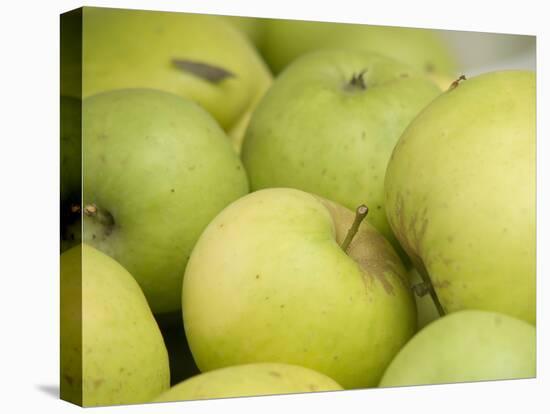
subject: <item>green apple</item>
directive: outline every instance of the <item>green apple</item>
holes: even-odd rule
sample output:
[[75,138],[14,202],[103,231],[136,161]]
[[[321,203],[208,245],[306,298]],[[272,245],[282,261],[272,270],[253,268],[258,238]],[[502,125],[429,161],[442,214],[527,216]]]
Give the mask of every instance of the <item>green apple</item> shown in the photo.
[[153,402],[162,402],[250,396],[252,396],[343,390],[339,384],[327,376],[310,369],[295,365],[276,363],[255,363],[222,368],[195,376],[176,385],[156,398]]
[[484,74],[461,82],[432,102],[410,125],[400,139],[390,160],[385,178],[386,208],[392,229],[422,275],[429,278],[445,311],[451,312],[463,309],[479,309],[497,311],[535,323],[536,219],[536,169],[535,74],[527,71],[503,71]]
[[[149,88],[162,90],[192,99],[209,111],[225,130],[229,130],[249,107],[254,98],[271,77],[269,70],[255,49],[241,32],[218,16],[180,13],[85,7],[83,13],[82,95],[86,97],[94,94],[115,89],[134,88]],[[69,90],[62,93],[79,96],[80,90]]]
[[170,375],[166,348],[161,333],[144,296],[134,278],[119,263],[92,247],[82,243],[61,254],[61,305],[60,309],[61,325],[61,398],[85,406],[144,403],[148,401],[169,388]]
[[334,203],[295,189],[278,188],[256,191],[232,203],[213,220],[202,234],[193,251],[185,272],[182,297],[184,326],[193,357],[202,372],[233,365],[270,361],[300,365],[324,373],[346,388],[376,386],[387,364],[414,333],[416,328],[415,306],[405,270],[393,248],[374,228],[364,221],[350,244],[347,235],[350,228],[358,229],[352,212]]
[[210,220],[229,203],[247,193],[248,185],[246,174],[240,161],[223,131],[209,114],[192,101],[162,91],[131,89],[103,93],[85,99],[83,105],[83,184],[84,240],[116,259],[136,278],[143,290],[154,313],[161,313],[179,310],[181,306],[181,284],[187,260],[197,239]]
[[526,322],[500,313],[472,310],[464,310],[447,315],[430,324],[413,337],[399,352],[386,371],[379,385],[383,387],[434,384],[524,378],[530,378],[536,376],[536,341],[535,328]]
[[370,208],[368,220],[399,249],[398,244],[391,232],[385,213],[383,183],[386,166],[395,144],[410,121],[432,100],[441,93],[437,86],[420,73],[406,65],[382,56],[360,51],[333,51],[314,52],[303,56],[291,65],[276,80],[258,106],[252,117],[244,141],[241,155],[253,190],[271,187],[292,187],[320,195],[352,209],[363,203]]
[[257,18],[253,17],[237,16],[222,16],[225,20],[244,34],[252,43],[255,47],[259,47],[262,43],[264,28],[264,19]]
[[274,73],[279,73],[290,63],[298,57],[308,52],[323,49],[343,49],[364,50],[383,54],[409,64],[417,69],[429,74],[455,76],[457,66],[456,59],[450,51],[448,46],[436,31],[427,29],[323,22],[291,20],[268,19],[264,23],[264,31],[261,52]]

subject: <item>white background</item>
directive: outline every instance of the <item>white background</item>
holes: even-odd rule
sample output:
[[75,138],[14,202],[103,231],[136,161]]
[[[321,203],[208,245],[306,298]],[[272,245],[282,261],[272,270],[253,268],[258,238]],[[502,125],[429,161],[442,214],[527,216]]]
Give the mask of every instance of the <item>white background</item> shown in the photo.
[[[81,409],[58,400],[58,241],[58,110],[59,70],[58,25],[60,12],[81,6],[81,2],[54,0],[30,2],[4,2],[1,10],[0,97],[3,104],[0,112],[0,411],[5,413],[34,412],[73,413]],[[137,0],[117,1],[89,1],[84,4],[90,5],[290,18],[528,34],[537,34],[538,82],[538,297],[538,379],[533,380],[376,390],[210,401],[93,409],[97,413],[142,413],[271,412],[307,410],[322,412],[394,412],[399,410],[424,413],[541,412],[543,401],[547,404],[550,387],[549,374],[548,307],[543,298],[548,296],[547,267],[548,229],[548,196],[541,190],[548,172],[548,105],[548,33],[544,1],[405,1],[379,1],[363,2],[340,0],[327,3],[276,0],[269,2],[236,0],[152,1]]]

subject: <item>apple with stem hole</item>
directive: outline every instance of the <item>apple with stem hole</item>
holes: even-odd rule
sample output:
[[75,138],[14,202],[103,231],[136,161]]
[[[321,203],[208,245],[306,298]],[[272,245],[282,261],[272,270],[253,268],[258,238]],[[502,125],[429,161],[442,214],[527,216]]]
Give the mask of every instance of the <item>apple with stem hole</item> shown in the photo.
[[387,364],[416,330],[416,310],[406,271],[390,243],[364,219],[368,209],[364,206],[359,207],[355,216],[352,211],[325,199],[295,189],[277,188],[256,191],[235,201],[217,215],[202,234],[193,251],[185,272],[182,297],[184,326],[191,351],[199,369],[204,372],[232,365],[269,361],[300,365],[327,375],[346,388],[358,388],[376,386]]
[[268,87],[271,77],[269,70],[253,46],[241,32],[219,16],[171,12],[85,7],[83,11],[82,38],[82,90],[74,88],[72,84],[62,94],[86,97],[109,90],[132,88],[149,88],[167,91],[196,101],[210,113],[227,132],[249,108],[257,94]]
[[138,280],[155,314],[177,311],[181,308],[181,286],[187,260],[199,235],[214,216],[230,203],[248,192],[248,184],[245,171],[224,132],[210,115],[195,103],[182,97],[156,90],[129,89],[103,93],[85,99],[83,103],[83,240],[116,259]]
[[524,321],[500,313],[474,310],[463,310],[445,316],[433,322],[420,331],[401,349],[384,374],[379,386],[384,387],[451,383],[460,382],[531,378],[536,375],[536,335],[534,326]]
[[255,396],[327,391],[343,390],[339,384],[327,376],[310,369],[295,365],[276,363],[255,363],[222,368],[194,376],[176,385],[156,398],[153,402],[166,402],[173,401]]
[[383,183],[386,166],[395,144],[411,120],[430,102],[441,93],[437,86],[422,74],[406,65],[382,56],[361,51],[332,50],[311,53],[296,60],[277,78],[254,112],[244,139],[241,156],[249,177],[252,190],[273,187],[290,187],[317,194],[353,209],[364,202],[371,209],[367,220],[372,224],[400,250],[386,219]]
[[396,236],[445,312],[452,312],[464,309],[477,309],[501,312],[534,323],[536,319],[536,141],[535,73],[527,71],[502,71],[488,73],[469,79],[462,78],[425,108],[407,128],[393,151],[385,177],[385,203],[389,221]]
[[170,387],[170,375],[167,351],[160,331],[141,289],[131,274],[113,259],[87,244],[80,244],[61,254],[60,305],[61,336],[61,367],[60,390],[62,398],[82,406],[95,406],[121,404],[135,404],[147,402]]

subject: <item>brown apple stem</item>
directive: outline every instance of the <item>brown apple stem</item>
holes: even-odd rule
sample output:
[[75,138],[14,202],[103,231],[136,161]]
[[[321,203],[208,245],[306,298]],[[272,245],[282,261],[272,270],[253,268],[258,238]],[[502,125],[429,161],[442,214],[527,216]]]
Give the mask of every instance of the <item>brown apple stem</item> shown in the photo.
[[422,279],[424,287],[430,295],[435,305],[440,316],[444,316],[445,312],[438,298],[430,278],[423,264],[419,266],[415,266]]
[[465,81],[466,80],[466,76],[464,75],[460,75],[459,78],[458,78],[452,82],[448,89],[448,91],[455,89],[460,83],[461,81]]
[[104,209],[99,209],[96,205],[92,203],[93,204],[86,204],[83,210],[84,215],[89,217],[93,217],[99,223],[103,225],[108,228],[111,228],[114,224],[114,219],[112,215],[107,211],[102,210]]
[[363,219],[367,216],[368,212],[368,207],[365,205],[360,205],[356,210],[355,218],[350,228],[347,233],[345,238],[340,247],[346,252],[350,244],[357,232]]

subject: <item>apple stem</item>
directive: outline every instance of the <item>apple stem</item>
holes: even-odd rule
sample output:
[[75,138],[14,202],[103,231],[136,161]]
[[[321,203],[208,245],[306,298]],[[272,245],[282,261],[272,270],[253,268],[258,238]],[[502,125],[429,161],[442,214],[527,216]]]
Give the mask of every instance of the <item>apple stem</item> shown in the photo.
[[369,210],[366,205],[360,205],[356,210],[355,218],[350,228],[347,233],[345,238],[340,247],[346,252],[350,244],[357,232],[363,219],[367,216]]
[[[423,287],[430,295],[435,305],[440,316],[444,316],[445,312],[438,298],[430,278],[423,264],[420,266],[416,266],[416,268],[421,277],[423,281],[422,283]],[[413,285],[413,291],[416,293],[415,287]],[[423,296],[422,294],[418,296]]]
[[363,70],[357,74],[353,74],[351,79],[349,83],[349,87],[352,88],[358,88],[364,91],[367,87],[365,82],[364,77],[363,77],[367,70],[365,70],[367,69]]
[[460,75],[460,77],[453,81],[450,86],[449,85],[448,91],[455,89],[460,83],[461,81],[465,81],[466,80],[466,76],[464,75]]
[[93,204],[88,204],[84,206],[83,212],[86,216],[95,218],[99,223],[109,228],[114,225],[114,221],[113,217],[110,213],[98,208],[95,204],[91,203]]

